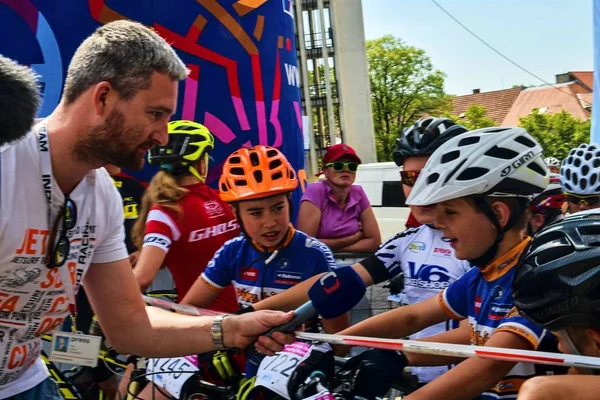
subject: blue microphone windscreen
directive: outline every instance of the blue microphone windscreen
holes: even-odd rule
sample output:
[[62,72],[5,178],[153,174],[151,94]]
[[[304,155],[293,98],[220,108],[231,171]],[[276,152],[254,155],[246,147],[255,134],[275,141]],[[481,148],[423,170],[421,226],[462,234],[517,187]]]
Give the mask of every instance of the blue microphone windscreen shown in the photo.
[[366,288],[365,284],[356,271],[349,266],[336,269],[322,276],[309,290],[308,295],[314,307],[324,318],[328,319],[337,317],[351,310],[362,298],[366,292]]

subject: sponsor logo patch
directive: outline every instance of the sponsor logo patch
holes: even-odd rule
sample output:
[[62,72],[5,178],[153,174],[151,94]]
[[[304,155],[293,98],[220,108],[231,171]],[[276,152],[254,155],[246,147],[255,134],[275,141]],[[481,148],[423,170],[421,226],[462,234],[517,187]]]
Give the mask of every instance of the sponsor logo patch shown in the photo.
[[408,247],[409,250],[415,253],[417,253],[425,250],[426,248],[426,247],[425,243],[417,241],[416,242],[412,242]]

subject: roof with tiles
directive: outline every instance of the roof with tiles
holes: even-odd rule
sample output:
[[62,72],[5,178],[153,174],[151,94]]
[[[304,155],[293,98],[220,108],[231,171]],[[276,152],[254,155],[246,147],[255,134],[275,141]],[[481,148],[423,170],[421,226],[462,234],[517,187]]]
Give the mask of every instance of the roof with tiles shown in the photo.
[[519,123],[519,118],[530,114],[534,109],[538,109],[542,113],[557,113],[564,110],[580,120],[585,121],[590,118],[590,111],[585,104],[591,101],[591,97],[586,94],[580,94],[580,85],[576,82],[569,82],[548,86],[534,87],[525,89],[520,92],[516,100],[502,122],[503,126],[517,126]]
[[495,121],[496,123],[501,124],[510,110],[521,91],[521,87],[507,89],[488,92],[477,92],[467,95],[457,96],[453,98],[453,107],[452,114],[457,116],[466,111],[470,105],[475,104],[481,105],[487,109],[487,116]]

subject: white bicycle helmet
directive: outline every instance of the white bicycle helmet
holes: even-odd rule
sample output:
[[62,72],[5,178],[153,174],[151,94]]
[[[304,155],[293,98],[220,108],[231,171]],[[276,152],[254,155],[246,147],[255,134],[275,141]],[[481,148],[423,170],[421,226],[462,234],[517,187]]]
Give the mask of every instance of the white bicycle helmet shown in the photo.
[[542,157],[542,147],[524,129],[509,127],[491,127],[468,132],[451,139],[436,150],[426,163],[406,203],[410,205],[424,206],[473,195],[526,196],[541,192],[547,187],[549,178],[547,169]]
[[564,159],[560,172],[560,180],[562,188],[565,192],[583,195],[600,194],[600,144],[590,143],[592,144],[582,144],[578,147],[570,150],[568,156]]
[[560,167],[561,163],[557,158],[553,157],[548,157],[544,159],[544,163],[545,162],[547,166],[553,166]]

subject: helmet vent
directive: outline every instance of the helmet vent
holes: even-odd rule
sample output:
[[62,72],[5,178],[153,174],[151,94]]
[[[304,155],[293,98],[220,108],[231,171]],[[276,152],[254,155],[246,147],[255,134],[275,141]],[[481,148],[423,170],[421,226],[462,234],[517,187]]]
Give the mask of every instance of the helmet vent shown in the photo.
[[598,177],[598,174],[592,174],[590,177],[590,186],[591,186],[595,185]]
[[459,181],[467,181],[479,178],[483,176],[487,173],[489,172],[489,170],[485,168],[477,167],[472,167],[464,170],[456,179]]
[[587,179],[582,177],[580,180],[580,183],[579,183],[582,189],[585,190],[588,185],[587,184]]
[[233,175],[244,176],[244,170],[242,168],[236,167],[230,169],[230,173]]
[[546,169],[540,166],[537,162],[533,161],[527,165],[528,168],[539,174],[543,176],[546,174]]
[[[587,165],[584,165],[582,168],[581,173],[582,171],[582,175],[586,176],[588,173],[590,169],[589,168]],[[590,153],[586,154],[589,155],[589,154]]]
[[438,173],[433,173],[427,177],[427,184],[431,184],[436,183],[440,176]]
[[524,136],[517,136],[514,140],[519,143],[530,148],[532,148],[536,147],[536,145],[533,141],[528,138]]
[[536,263],[539,265],[543,265],[573,253],[574,249],[570,244],[566,238],[562,237],[560,239],[553,241],[551,246],[541,252],[536,258]]
[[281,172],[277,172],[273,174],[272,175],[272,180],[274,180],[281,179],[283,176]]
[[593,163],[593,167],[595,168],[599,168],[600,166],[600,153],[597,153],[596,157],[598,158],[594,159]]
[[259,165],[259,158],[257,153],[255,152],[251,152],[249,155],[250,160],[251,164],[251,165],[255,167]]
[[259,170],[257,170],[253,172],[254,177],[257,183],[262,183],[263,179],[263,176],[261,171]]
[[267,156],[270,157],[274,157],[278,155],[278,152],[275,150],[272,149],[267,151]]
[[[591,225],[587,226],[583,226],[578,230],[586,246],[596,246],[600,247],[600,225]],[[600,263],[600,259],[598,262]]]
[[237,157],[230,157],[229,159],[229,163],[232,164],[240,164],[240,157],[236,156]]
[[487,156],[500,159],[509,160],[516,158],[519,154],[518,152],[511,150],[507,148],[503,148],[496,146],[491,147],[488,151],[484,153]]
[[497,128],[493,128],[485,129],[485,133],[497,133],[506,131],[512,129],[510,128],[505,128],[499,127]]
[[245,180],[236,180],[235,183],[236,186],[247,186],[247,181]]
[[282,165],[282,161],[278,159],[276,159],[269,162],[269,169],[272,170],[273,170],[281,165]]
[[470,136],[465,138],[464,138],[459,141],[458,146],[459,147],[467,146],[479,143],[480,139],[480,136]]
[[447,175],[443,183],[445,185],[454,175],[462,166],[467,160],[467,158],[465,158]]
[[456,159],[460,156],[460,152],[459,150],[455,150],[444,154],[441,158],[441,162],[442,164],[450,162]]

